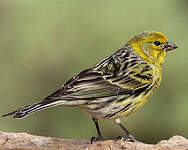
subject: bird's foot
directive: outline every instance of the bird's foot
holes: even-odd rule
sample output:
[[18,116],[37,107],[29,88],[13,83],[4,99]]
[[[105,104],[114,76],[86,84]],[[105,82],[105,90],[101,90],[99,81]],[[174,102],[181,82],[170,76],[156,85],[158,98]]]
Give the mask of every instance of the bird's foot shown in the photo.
[[137,140],[133,137],[127,137],[129,138],[125,137],[118,136],[115,140],[116,141],[121,140],[122,141],[133,142],[137,142]]
[[94,142],[99,141],[103,141],[105,139],[101,136],[97,137],[92,137],[91,140],[91,144]]

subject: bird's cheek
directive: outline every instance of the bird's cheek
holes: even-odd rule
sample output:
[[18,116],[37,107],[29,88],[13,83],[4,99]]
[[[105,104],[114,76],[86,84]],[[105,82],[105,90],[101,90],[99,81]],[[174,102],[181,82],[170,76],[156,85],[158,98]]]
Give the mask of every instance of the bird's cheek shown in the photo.
[[151,46],[147,44],[143,44],[141,47],[141,49],[147,56],[149,54],[152,48]]

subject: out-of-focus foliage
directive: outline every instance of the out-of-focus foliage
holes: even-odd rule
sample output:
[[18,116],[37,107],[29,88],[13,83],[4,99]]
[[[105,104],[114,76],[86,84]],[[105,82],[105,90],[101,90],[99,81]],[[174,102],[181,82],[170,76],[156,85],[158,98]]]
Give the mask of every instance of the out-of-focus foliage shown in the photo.
[[[146,0],[142,1],[108,0],[43,0],[27,1],[29,0],[9,1],[4,0],[0,2],[0,71],[0,100],[1,98],[0,114],[6,113],[18,108],[38,101],[50,94],[60,87],[64,82],[84,69],[96,63],[122,46],[133,36],[137,33],[147,30],[153,30],[163,32],[172,42],[176,43],[179,48],[168,53],[163,69],[163,80],[159,90],[144,107],[128,118],[123,119],[123,122],[126,126],[138,140],[145,142],[156,142],[157,140],[167,138],[175,134],[179,134],[184,136],[188,136],[188,91],[188,28],[188,18],[187,1],[167,0],[160,0],[156,1]],[[10,132],[25,132],[34,134],[66,138],[89,138],[96,135],[95,127],[89,116],[84,114],[79,110],[71,108],[57,107],[36,113],[22,120],[16,120],[9,118],[0,118],[0,130]],[[120,135],[124,135],[123,131],[111,121],[100,121],[101,128],[104,135],[107,139],[112,139]]]

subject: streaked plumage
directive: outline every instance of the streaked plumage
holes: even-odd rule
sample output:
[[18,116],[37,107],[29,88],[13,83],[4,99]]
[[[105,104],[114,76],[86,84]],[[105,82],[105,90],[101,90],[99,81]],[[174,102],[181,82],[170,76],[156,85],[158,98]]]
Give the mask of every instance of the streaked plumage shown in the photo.
[[[47,97],[42,101],[19,109],[13,112],[3,115],[3,117],[7,116],[11,116],[14,118],[22,118],[34,112],[47,108],[59,105],[65,106],[76,107],[83,109],[86,112],[91,115],[97,127],[98,126],[97,119],[112,119],[123,128],[119,118],[127,116],[135,111],[143,105],[151,96],[156,90],[160,84],[161,80],[161,67],[167,50],[178,48],[172,43],[167,41],[167,38],[162,33],[156,32],[144,32],[139,34],[138,34],[125,45],[113,54],[92,67],[83,71],[64,84],[61,89]],[[125,131],[131,140],[135,140],[133,136],[127,131]],[[99,135],[98,139],[102,139],[102,136],[98,127],[97,129]]]

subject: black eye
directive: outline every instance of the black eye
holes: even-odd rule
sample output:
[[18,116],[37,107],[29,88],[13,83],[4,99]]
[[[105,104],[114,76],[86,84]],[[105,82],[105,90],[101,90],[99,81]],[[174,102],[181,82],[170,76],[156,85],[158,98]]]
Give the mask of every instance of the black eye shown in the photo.
[[158,46],[161,44],[159,41],[155,41],[154,43],[157,47]]

